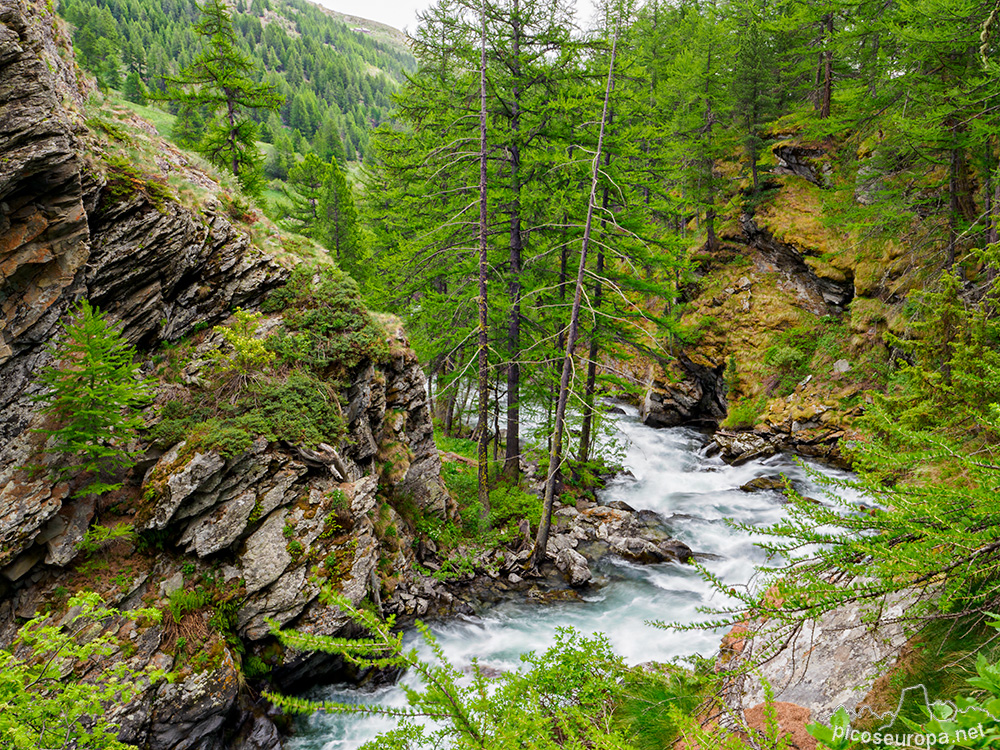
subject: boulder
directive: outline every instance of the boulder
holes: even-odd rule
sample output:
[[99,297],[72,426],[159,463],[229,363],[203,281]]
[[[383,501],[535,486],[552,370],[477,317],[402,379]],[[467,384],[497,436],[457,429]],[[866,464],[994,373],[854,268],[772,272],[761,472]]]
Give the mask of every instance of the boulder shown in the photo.
[[779,476],[761,476],[753,479],[742,485],[740,489],[745,492],[772,491],[783,491],[785,488],[785,483],[783,478]]
[[[760,623],[739,626],[733,638],[728,639],[728,651],[718,661],[718,667],[726,677],[727,686],[722,692],[731,709],[739,711],[762,704],[765,699],[765,681],[774,689],[774,700],[794,704],[809,710],[814,721],[825,722],[841,706],[849,710],[856,710],[874,680],[882,675],[908,640],[902,616],[912,597],[896,596],[886,603],[881,601],[874,605],[880,609],[875,618],[871,603],[852,603],[828,612],[817,620],[808,622],[794,633],[774,632]],[[743,668],[764,656],[768,657],[758,669],[747,673]]]
[[738,466],[753,460],[773,455],[779,451],[771,441],[760,435],[753,433],[744,433],[719,431],[713,436],[713,440],[719,447],[722,458],[731,465]]
[[561,547],[555,558],[555,565],[566,577],[567,581],[574,586],[580,586],[591,580],[592,575],[586,559],[583,555],[569,547]]

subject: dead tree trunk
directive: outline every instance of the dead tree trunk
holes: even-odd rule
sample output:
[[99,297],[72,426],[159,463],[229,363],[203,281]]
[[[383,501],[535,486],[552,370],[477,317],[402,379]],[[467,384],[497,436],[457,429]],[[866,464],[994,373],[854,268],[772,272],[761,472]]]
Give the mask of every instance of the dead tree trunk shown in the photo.
[[591,233],[605,131],[608,115],[619,32],[617,25],[613,41],[596,153],[593,162],[591,186],[571,314],[555,418],[554,433],[550,452],[542,515],[533,551],[528,563],[528,569],[537,569],[545,559],[554,501],[555,481],[561,459],[561,453],[565,416],[569,392],[570,373],[573,367],[573,356],[577,337],[587,256]]

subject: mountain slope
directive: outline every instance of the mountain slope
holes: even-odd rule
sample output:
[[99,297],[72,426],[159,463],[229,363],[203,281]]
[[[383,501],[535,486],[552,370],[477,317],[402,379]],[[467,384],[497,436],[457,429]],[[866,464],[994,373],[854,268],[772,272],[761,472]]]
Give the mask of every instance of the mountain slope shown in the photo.
[[[286,135],[297,150],[302,150],[303,139],[325,158],[335,153],[349,160],[364,158],[368,143],[368,131],[386,119],[392,108],[391,96],[406,72],[416,65],[401,33],[381,24],[343,15],[302,0],[254,0],[248,6],[241,0],[234,7],[234,26],[242,45],[254,62],[259,78],[275,84],[285,100],[279,114],[261,114],[262,140],[274,143]],[[162,3],[145,0],[62,0],[58,11],[72,26],[78,61],[105,86],[118,89],[130,74],[135,74],[153,94],[164,89],[164,78],[175,74],[192,60],[200,42],[190,27],[200,17],[195,0],[178,0]]]

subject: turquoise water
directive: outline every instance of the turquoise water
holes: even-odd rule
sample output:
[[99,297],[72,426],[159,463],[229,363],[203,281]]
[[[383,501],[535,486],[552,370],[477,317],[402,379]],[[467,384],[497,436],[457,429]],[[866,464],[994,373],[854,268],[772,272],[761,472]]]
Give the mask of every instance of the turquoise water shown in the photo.
[[[521,601],[501,603],[479,617],[436,623],[432,628],[452,663],[466,669],[473,659],[496,669],[516,669],[522,653],[547,649],[557,627],[572,626],[585,633],[605,633],[615,649],[631,663],[664,660],[699,653],[710,657],[718,649],[721,633],[709,631],[665,631],[646,624],[650,620],[690,623],[701,619],[698,606],[725,606],[728,601],[712,590],[692,567],[673,563],[644,566],[607,557],[593,567],[597,585],[583,591],[582,601],[535,604]],[[730,528],[725,519],[758,526],[776,522],[782,515],[782,496],[775,492],[742,492],[739,487],[757,476],[786,474],[804,493],[821,499],[822,492],[799,465],[783,455],[734,467],[699,455],[705,436],[688,428],[654,429],[642,426],[634,409],[626,408],[627,414],[614,417],[622,438],[626,441],[624,463],[635,477],[615,479],[600,495],[603,501],[623,500],[636,509],[655,510],[665,518],[675,537],[689,545],[696,553],[706,553],[702,563],[729,585],[747,585],[756,565],[766,560],[763,552],[755,544],[756,535]],[[296,736],[286,743],[287,750],[352,750],[393,724],[381,718],[316,714],[300,721]],[[310,691],[307,697],[404,705],[402,692],[393,686],[366,693],[347,686],[323,686]],[[848,474],[823,468],[825,474],[848,479]]]

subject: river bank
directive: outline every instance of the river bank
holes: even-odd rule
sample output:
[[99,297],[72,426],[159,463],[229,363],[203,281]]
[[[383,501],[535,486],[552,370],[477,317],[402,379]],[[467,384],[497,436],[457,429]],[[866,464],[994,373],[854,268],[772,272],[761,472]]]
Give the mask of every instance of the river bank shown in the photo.
[[[718,650],[722,633],[708,630],[678,632],[657,629],[646,623],[655,620],[688,624],[699,620],[701,606],[724,607],[728,600],[714,591],[694,567],[679,560],[647,564],[627,561],[612,553],[590,558],[592,579],[565,596],[542,597],[529,588],[515,590],[469,615],[432,621],[430,625],[450,661],[461,668],[468,668],[473,658],[495,670],[516,669],[524,652],[542,650],[550,644],[557,628],[570,626],[584,633],[604,632],[616,651],[633,664],[649,661],[663,662],[698,654],[712,658]],[[619,503],[659,517],[672,538],[692,549],[696,560],[729,585],[746,585],[754,566],[765,562],[764,553],[754,544],[761,536],[732,528],[726,520],[758,528],[781,519],[783,495],[775,489],[747,491],[740,488],[755,479],[783,474],[805,492],[822,498],[821,490],[799,463],[781,453],[732,467],[717,456],[704,456],[705,434],[686,428],[653,429],[642,424],[636,409],[628,407],[614,418],[618,430],[627,441],[623,464],[634,477],[619,476],[597,494],[600,509]],[[389,725],[378,719],[316,713],[296,723],[294,735],[285,743],[288,750],[347,750],[358,747]],[[308,697],[351,702],[363,701],[402,705],[404,698],[398,687],[386,686],[366,691],[342,684],[312,688]],[[848,478],[846,472],[812,465],[829,476]],[[411,631],[410,642],[426,651]]]

